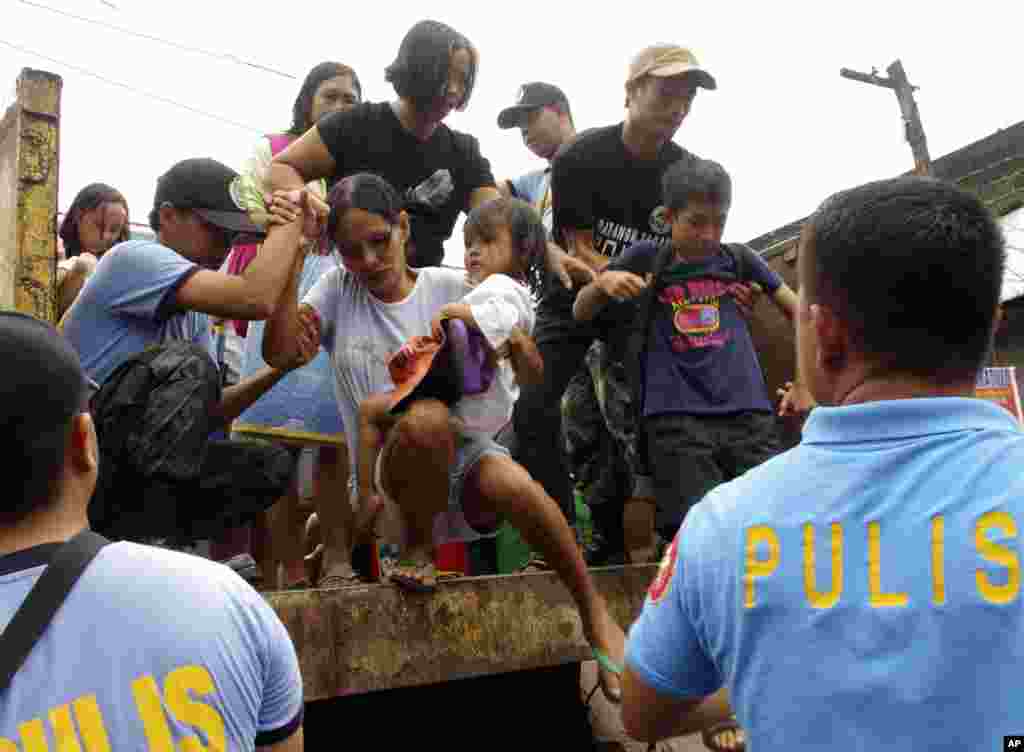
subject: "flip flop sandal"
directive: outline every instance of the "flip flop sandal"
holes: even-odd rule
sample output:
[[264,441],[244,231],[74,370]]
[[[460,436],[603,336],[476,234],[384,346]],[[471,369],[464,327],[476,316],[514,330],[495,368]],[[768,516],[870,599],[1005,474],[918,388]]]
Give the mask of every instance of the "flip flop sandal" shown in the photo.
[[[746,751],[745,735],[743,729],[732,719],[714,725],[702,731],[702,741],[706,747],[714,752],[742,752]],[[730,734],[733,745],[728,744]]]
[[333,574],[322,577],[317,584],[317,589],[337,589],[362,585],[365,584],[362,578],[354,572],[348,575]]
[[390,580],[402,589],[410,592],[425,593],[431,593],[435,591],[437,586],[437,573],[432,562],[399,562],[390,575]]
[[599,667],[598,676],[598,681],[605,696],[610,702],[617,704],[621,703],[621,690],[613,690],[607,686],[602,676],[601,671],[603,670],[616,676],[622,676],[624,668],[612,659],[603,651],[596,647],[592,647],[591,652]]
[[543,557],[534,554],[529,560],[519,571],[519,573],[529,573],[546,572],[551,571],[551,568]]

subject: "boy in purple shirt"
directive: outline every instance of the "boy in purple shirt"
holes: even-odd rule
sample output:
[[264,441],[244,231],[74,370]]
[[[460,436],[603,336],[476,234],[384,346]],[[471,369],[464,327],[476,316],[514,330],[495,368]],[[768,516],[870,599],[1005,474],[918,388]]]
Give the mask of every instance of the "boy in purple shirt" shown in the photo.
[[[779,451],[772,408],[747,322],[735,300],[735,286],[745,282],[757,282],[789,320],[793,318],[797,296],[755,253],[743,247],[722,244],[721,237],[731,201],[731,181],[726,171],[714,161],[697,159],[675,162],[663,176],[663,221],[671,226],[672,246],[662,257],[655,242],[636,242],[580,293],[573,308],[576,320],[599,319],[600,329],[609,332],[609,346],[626,362],[640,362],[638,413],[641,460],[646,454],[657,501],[656,527],[670,539],[690,508],[717,484],[741,475]],[[627,353],[627,336],[646,307],[636,302],[641,295],[650,295],[649,320],[643,323],[645,342],[639,353]]]

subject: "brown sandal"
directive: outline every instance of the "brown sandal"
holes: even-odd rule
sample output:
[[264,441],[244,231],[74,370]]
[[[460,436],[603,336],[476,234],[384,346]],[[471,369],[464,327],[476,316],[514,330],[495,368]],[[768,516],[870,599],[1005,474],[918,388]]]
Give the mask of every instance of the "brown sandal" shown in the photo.
[[551,571],[551,567],[542,556],[535,554],[528,561],[519,571],[519,573],[535,573]]
[[742,752],[746,751],[745,731],[732,719],[711,726],[702,731],[702,741],[706,747],[714,752]]
[[436,568],[432,562],[400,561],[390,574],[390,579],[403,590],[421,593],[430,593],[436,591],[438,578]]

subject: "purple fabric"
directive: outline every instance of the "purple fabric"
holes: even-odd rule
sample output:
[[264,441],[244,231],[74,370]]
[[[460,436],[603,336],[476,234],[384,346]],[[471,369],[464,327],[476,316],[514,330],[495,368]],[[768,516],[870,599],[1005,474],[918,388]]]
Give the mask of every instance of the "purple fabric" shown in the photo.
[[483,334],[477,330],[468,328],[463,320],[451,319],[448,323],[448,335],[453,352],[456,356],[456,362],[462,362],[462,394],[467,395],[480,394],[488,390],[494,378],[495,370],[493,362],[488,356],[488,345]]

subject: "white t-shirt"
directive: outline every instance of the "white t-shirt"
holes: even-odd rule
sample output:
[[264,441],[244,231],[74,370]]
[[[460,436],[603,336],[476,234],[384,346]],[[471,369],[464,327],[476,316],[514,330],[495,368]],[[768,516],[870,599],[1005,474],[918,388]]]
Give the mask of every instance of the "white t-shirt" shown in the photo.
[[[491,347],[498,350],[507,341],[514,327],[518,327],[528,334],[532,334],[535,318],[533,301],[527,287],[504,274],[492,274],[463,297],[460,302],[470,306],[474,319]],[[453,413],[464,422],[466,435],[491,438],[508,422],[519,394],[519,388],[514,372],[508,359],[499,361],[495,376],[488,390],[482,394],[464,396],[454,407]]]
[[321,321],[321,343],[329,353],[334,372],[336,396],[348,445],[353,477],[356,477],[358,458],[358,412],[360,403],[370,395],[395,388],[387,368],[387,359],[413,336],[429,336],[431,320],[444,305],[460,301],[470,289],[463,271],[432,267],[419,269],[413,290],[403,301],[386,303],[379,300],[347,270],[340,266],[323,275],[302,301],[315,309]]

